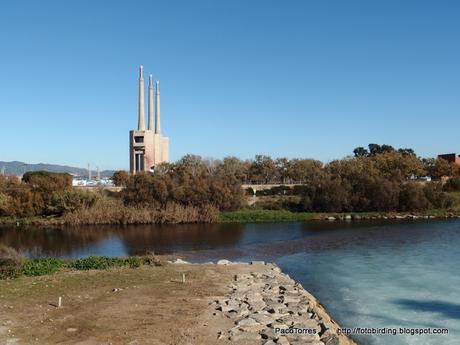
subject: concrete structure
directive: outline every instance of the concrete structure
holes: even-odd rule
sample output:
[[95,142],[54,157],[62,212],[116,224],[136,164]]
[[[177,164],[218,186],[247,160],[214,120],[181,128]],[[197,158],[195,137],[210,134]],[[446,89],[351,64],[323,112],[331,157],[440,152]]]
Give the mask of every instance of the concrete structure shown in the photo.
[[140,71],[138,97],[138,130],[143,131],[145,130],[145,123],[144,102],[144,86],[143,71],[143,67],[141,64],[140,69]]
[[450,163],[454,163],[460,165],[460,156],[458,156],[454,153],[451,153],[447,154],[442,154],[438,155],[438,159],[443,159],[449,162]]
[[[139,86],[138,119],[138,129],[129,131],[130,143],[130,172],[133,174],[140,171],[153,171],[154,167],[160,163],[169,162],[169,139],[161,134],[160,118],[160,99],[159,82],[156,80],[155,100],[153,89],[153,79],[152,75],[149,76],[148,97],[148,126],[145,130],[144,94],[143,66],[140,66]],[[153,112],[155,108],[155,117]]]

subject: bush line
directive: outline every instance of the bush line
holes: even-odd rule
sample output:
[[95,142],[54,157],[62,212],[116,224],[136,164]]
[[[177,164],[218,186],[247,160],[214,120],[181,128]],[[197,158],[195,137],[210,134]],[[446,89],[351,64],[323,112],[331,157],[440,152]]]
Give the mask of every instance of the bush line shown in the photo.
[[63,269],[84,270],[100,270],[121,267],[137,268],[143,265],[153,265],[157,266],[161,264],[158,258],[154,255],[136,256],[130,256],[125,258],[101,256],[91,256],[75,260],[66,260],[54,258],[40,258],[34,259],[22,257],[12,248],[0,245],[0,279],[11,279],[23,276],[41,276],[55,273]]

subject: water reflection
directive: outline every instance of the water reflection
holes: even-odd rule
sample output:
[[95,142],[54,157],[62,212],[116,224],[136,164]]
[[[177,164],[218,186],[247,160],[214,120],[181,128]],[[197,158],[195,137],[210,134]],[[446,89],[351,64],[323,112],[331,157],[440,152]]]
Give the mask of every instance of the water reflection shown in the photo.
[[32,257],[79,257],[91,255],[102,255],[117,256],[141,254],[150,251],[163,254],[175,252],[179,252],[196,261],[205,261],[224,257],[231,259],[254,259],[273,260],[281,256],[301,252],[325,251],[358,246],[362,246],[371,250],[376,246],[388,246],[395,251],[412,243],[429,240],[430,231],[426,231],[426,227],[434,227],[443,222],[426,222],[422,223],[406,222],[389,223],[365,222],[346,223],[312,222],[306,223],[289,222],[285,223],[241,224],[197,224],[175,225],[97,226],[50,228],[24,227],[26,228],[6,227],[0,228],[0,242],[16,249]]
[[95,226],[54,228],[40,229],[35,227],[17,228],[12,227],[0,228],[0,243],[10,246],[32,257],[44,257],[48,256],[61,257],[80,257],[90,255],[107,255],[112,256],[133,255],[153,251],[157,253],[167,253],[212,248],[218,246],[231,246],[238,242],[244,230],[244,226],[240,225],[223,226],[214,224],[208,225],[194,224],[190,225],[170,225],[166,226],[152,225],[120,226]]

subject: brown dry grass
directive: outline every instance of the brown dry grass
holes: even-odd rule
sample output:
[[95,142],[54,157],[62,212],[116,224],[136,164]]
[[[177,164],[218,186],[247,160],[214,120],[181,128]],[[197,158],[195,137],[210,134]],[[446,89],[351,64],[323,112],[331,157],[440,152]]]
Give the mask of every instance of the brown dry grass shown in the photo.
[[[138,269],[114,269],[102,271],[77,272],[73,271],[63,272],[48,276],[29,278],[21,278],[9,281],[0,281],[0,344],[107,344],[197,344],[209,345],[217,343],[217,330],[232,328],[232,321],[222,316],[212,316],[213,309],[207,304],[216,297],[224,295],[235,271],[243,268],[235,266],[230,271],[227,267],[215,265],[168,265],[160,267],[152,267],[144,266]],[[56,308],[58,296],[62,296],[63,304],[62,308]],[[186,284],[181,283],[181,274],[186,273]],[[219,344],[229,344],[224,340],[219,340]],[[116,292],[112,289],[123,289]]]
[[91,207],[80,209],[74,212],[64,214],[59,221],[62,223],[72,225],[107,224],[147,224],[151,223],[162,224],[193,223],[208,223],[217,221],[218,217],[218,211],[214,208],[210,206],[201,208],[190,206],[184,206],[177,204],[169,204],[164,207],[133,207],[123,205],[122,200],[111,198],[104,198]]

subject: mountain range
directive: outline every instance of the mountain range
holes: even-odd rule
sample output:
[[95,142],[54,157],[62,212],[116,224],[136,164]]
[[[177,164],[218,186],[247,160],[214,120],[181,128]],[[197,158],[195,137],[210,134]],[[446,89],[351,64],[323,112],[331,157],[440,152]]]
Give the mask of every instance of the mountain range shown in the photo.
[[[63,172],[68,173],[75,176],[82,177],[88,177],[88,169],[61,165],[41,163],[35,164],[31,164],[18,161],[14,161],[10,162],[0,161],[0,173],[4,173],[6,175],[15,175],[20,176],[24,173],[28,171],[35,171],[42,170],[52,172]],[[100,172],[100,177],[112,177],[114,170],[104,170]],[[96,177],[97,171],[91,169],[92,177]]]

